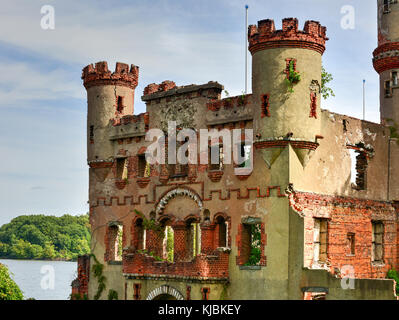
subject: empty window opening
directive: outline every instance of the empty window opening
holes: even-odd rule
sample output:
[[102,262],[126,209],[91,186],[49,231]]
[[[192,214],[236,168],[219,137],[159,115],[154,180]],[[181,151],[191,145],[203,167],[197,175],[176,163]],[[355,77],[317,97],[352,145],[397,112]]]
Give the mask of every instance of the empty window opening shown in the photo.
[[200,244],[201,240],[200,235],[200,227],[198,222],[193,219],[192,219],[187,222],[186,231],[186,237],[187,245],[186,243],[187,255],[189,259],[191,259],[195,257],[199,254],[200,254]]
[[140,294],[141,284],[134,284],[134,300],[140,300],[141,296]]
[[127,179],[127,163],[126,158],[117,158],[117,169],[116,167],[117,179],[123,180],[121,179]]
[[163,242],[163,259],[168,261],[169,262],[173,263],[174,259],[174,232],[172,227],[171,226],[167,226],[166,225],[164,233],[165,231]]
[[270,104],[269,99],[270,101],[270,95],[268,94],[263,94],[261,98],[261,118],[266,117],[270,117]]
[[383,246],[384,238],[384,224],[380,221],[373,221],[372,224],[372,261],[382,263],[384,258],[384,250]]
[[219,145],[214,145],[210,147],[209,157],[210,169],[212,171],[218,171],[223,170],[223,160],[224,156],[223,151],[223,145],[221,144]]
[[261,223],[255,224],[243,224],[242,235],[242,252],[243,258],[245,262],[244,265],[249,266],[254,266],[260,264],[261,256]]
[[314,221],[314,257],[313,261],[316,263],[323,263],[327,262],[327,250],[328,228],[328,221],[327,219],[319,218],[315,218]]
[[112,223],[108,228],[109,253],[109,259],[112,261],[121,261],[122,259],[123,247],[123,226],[120,224],[116,223]]
[[355,234],[353,233],[348,233],[347,236],[348,244],[349,248],[349,252],[351,255],[355,255]]
[[218,240],[218,247],[227,247],[227,242],[228,244],[227,237],[227,223],[223,217],[219,216],[216,221],[217,226]]
[[386,98],[388,95],[388,97],[392,95],[391,81],[385,81],[385,86],[384,84],[385,90],[385,94]]
[[134,226],[133,237],[133,245],[136,250],[140,250],[145,249],[145,230],[143,224],[143,220],[141,219],[137,219]]
[[238,167],[243,168],[251,168],[252,163],[251,162],[252,145],[247,145],[243,143],[239,145],[239,153],[243,161],[242,163],[238,165]]
[[398,76],[398,72],[394,71],[393,71],[391,76],[392,78],[392,85],[394,86],[398,86],[399,82]]
[[142,155],[138,155],[138,177],[150,177],[150,166],[148,162],[146,160],[145,154],[140,154]]
[[367,157],[366,152],[354,149],[349,149],[351,161],[351,177],[350,182],[351,180],[352,187],[358,190],[365,190],[367,185],[367,171],[368,161]]
[[90,125],[89,136],[90,142],[93,143],[94,141],[94,125]]
[[123,98],[122,96],[118,96],[117,99],[117,111],[118,113],[122,113],[124,108],[123,103]]

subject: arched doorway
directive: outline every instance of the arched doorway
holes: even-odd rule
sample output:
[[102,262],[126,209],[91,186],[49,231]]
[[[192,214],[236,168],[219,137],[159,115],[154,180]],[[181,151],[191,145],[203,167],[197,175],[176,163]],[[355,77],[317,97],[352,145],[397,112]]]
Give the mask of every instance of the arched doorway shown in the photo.
[[176,289],[168,285],[164,285],[162,286],[157,288],[151,291],[148,295],[146,300],[184,300],[184,298],[182,294]]

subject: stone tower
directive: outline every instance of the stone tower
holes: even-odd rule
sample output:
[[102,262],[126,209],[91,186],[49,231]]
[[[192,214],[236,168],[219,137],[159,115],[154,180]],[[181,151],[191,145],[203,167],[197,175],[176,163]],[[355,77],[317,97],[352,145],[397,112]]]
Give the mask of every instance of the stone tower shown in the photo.
[[117,122],[125,115],[133,115],[134,109],[134,97],[135,89],[138,83],[138,78],[139,68],[131,64],[130,71],[128,65],[123,63],[116,63],[116,68],[114,73],[108,70],[107,62],[97,62],[94,68],[92,64],[87,66],[83,69],[82,77],[84,85],[87,91],[88,110],[87,125],[87,154],[89,163],[96,163],[107,162],[114,155],[112,142],[109,139],[109,125],[110,121]]
[[375,70],[379,73],[380,79],[380,109],[381,123],[387,125],[399,125],[399,4],[397,0],[378,0],[378,46],[373,53],[373,63]]
[[294,149],[301,163],[305,166],[311,154],[317,147],[317,137],[320,133],[320,99],[322,60],[322,55],[325,51],[326,33],[326,28],[321,26],[319,22],[313,21],[306,21],[303,31],[298,29],[298,20],[293,18],[285,18],[282,23],[282,30],[276,30],[274,20],[265,20],[259,21],[257,26],[253,25],[248,27],[249,49],[252,55],[252,87],[254,99],[260,99],[261,107],[254,111],[254,132],[257,140],[256,147],[262,149],[264,159],[271,166],[283,148],[289,143]]

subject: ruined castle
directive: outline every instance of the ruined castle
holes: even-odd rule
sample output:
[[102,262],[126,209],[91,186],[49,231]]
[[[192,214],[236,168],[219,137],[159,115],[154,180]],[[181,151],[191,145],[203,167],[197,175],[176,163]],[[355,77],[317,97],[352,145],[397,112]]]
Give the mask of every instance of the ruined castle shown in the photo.
[[[321,109],[322,59],[327,39],[326,28],[315,21],[307,21],[301,31],[297,19],[290,18],[282,20],[282,30],[277,30],[273,20],[263,20],[248,28],[249,50],[252,55],[252,94],[220,99],[224,87],[215,81],[199,85],[178,86],[172,81],[147,85],[141,98],[146,104],[146,113],[134,115],[135,89],[139,80],[139,67],[117,62],[115,72],[109,70],[106,61],[83,68],[82,80],[87,92],[88,109],[87,126],[87,157],[89,168],[89,197],[93,255],[79,258],[78,277],[72,284],[74,294],[82,297],[106,299],[110,296],[123,300],[166,299],[190,300],[249,299],[396,299],[393,280],[386,279],[389,269],[399,268],[399,141],[396,137],[399,121],[399,2],[392,0],[378,0],[378,46],[373,53],[373,64],[380,77],[380,103],[381,123],[373,123]],[[254,142],[249,153],[254,169],[246,175],[235,175],[236,166],[224,164],[222,156],[217,164],[148,164],[145,154],[150,142],[146,140],[146,133],[154,128],[167,132],[168,121],[175,121],[180,128],[228,130],[253,128]]]

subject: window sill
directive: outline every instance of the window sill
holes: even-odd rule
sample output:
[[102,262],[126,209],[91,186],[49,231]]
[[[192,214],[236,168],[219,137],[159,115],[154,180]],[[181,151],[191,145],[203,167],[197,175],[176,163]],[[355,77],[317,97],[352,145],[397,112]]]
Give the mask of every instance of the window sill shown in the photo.
[[239,266],[239,269],[242,270],[253,270],[251,271],[257,270],[261,270],[261,266],[257,265],[253,266]]
[[219,182],[221,179],[223,175],[224,171],[222,170],[212,170],[208,172],[208,176],[211,181],[214,182]]
[[357,255],[353,254],[346,254],[346,257],[354,257]]
[[385,263],[384,262],[372,261],[371,264],[372,267],[385,267]]

